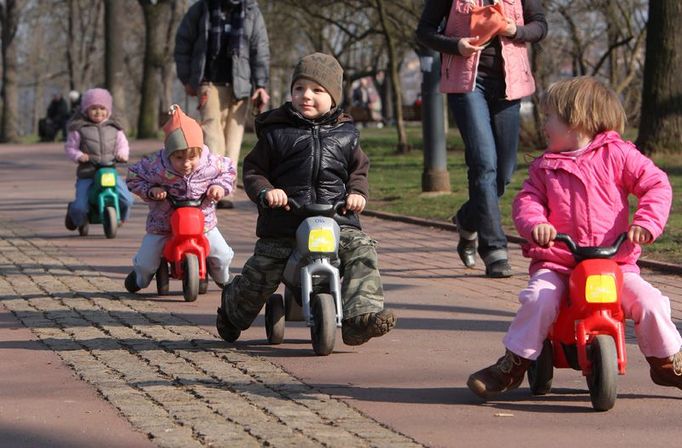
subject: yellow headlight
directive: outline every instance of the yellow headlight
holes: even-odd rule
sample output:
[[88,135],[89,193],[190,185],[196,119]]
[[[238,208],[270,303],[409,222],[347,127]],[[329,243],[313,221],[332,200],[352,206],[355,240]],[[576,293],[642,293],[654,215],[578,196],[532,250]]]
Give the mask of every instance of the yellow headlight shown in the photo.
[[308,248],[310,252],[324,252],[329,253],[334,252],[336,240],[333,230],[329,229],[311,229],[309,236]]
[[116,178],[114,174],[112,173],[103,173],[101,177],[101,185],[105,187],[114,187],[116,184]]
[[614,303],[617,299],[617,292],[615,278],[610,275],[589,275],[586,281],[585,291],[586,301],[589,303]]

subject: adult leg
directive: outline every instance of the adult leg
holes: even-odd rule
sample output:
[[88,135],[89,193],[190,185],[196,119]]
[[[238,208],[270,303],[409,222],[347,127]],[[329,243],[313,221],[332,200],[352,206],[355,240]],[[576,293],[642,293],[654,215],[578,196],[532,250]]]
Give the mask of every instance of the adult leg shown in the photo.
[[497,183],[497,149],[492,127],[491,113],[486,96],[486,86],[478,81],[475,90],[469,93],[448,95],[450,106],[465,144],[465,159],[468,169],[469,199],[458,211],[456,217],[458,226],[469,232],[477,232],[479,245],[477,250],[487,266],[497,261],[507,259],[507,241],[501,225]]
[[502,99],[491,99],[491,107],[493,128],[493,132],[496,144],[497,156],[497,192],[498,198],[502,197],[509,183],[510,183],[517,164],[517,154],[520,131],[520,100],[509,101]]
[[132,194],[127,187],[124,177],[119,175],[117,178],[117,191],[119,203],[120,218],[123,223],[128,220],[130,215],[130,211],[134,202],[134,199]]
[[204,136],[204,143],[214,154],[225,155],[225,144],[223,130],[221,122],[221,108],[219,87],[211,83],[205,83],[201,85],[199,95],[199,109],[201,117],[201,125]]
[[229,279],[229,267],[233,257],[234,253],[231,247],[227,243],[216,226],[205,234],[210,244],[210,251],[207,260],[207,268],[214,281],[220,285],[226,285]]
[[89,210],[88,192],[93,183],[93,179],[89,178],[85,179],[78,178],[75,185],[76,189],[75,200],[69,204],[68,210],[69,218],[75,227],[83,225],[86,221]]
[[[223,122],[224,138],[226,151],[225,155],[231,159],[235,165],[235,168],[238,169],[240,150],[243,138],[245,124],[248,105],[247,101],[243,99],[237,100],[235,97],[231,86],[227,86],[221,93],[221,104],[223,112]],[[218,207],[223,208],[233,208],[234,194],[232,193],[218,203]]]

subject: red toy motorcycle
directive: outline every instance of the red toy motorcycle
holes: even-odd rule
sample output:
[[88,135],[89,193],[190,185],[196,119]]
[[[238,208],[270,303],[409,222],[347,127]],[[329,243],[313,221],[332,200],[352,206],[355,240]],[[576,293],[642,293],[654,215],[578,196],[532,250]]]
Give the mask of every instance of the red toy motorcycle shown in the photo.
[[205,293],[208,285],[206,263],[206,259],[210,251],[210,245],[204,234],[204,216],[200,207],[206,195],[202,195],[202,197],[196,200],[179,201],[169,196],[167,198],[174,210],[171,216],[171,224],[172,236],[165,244],[160,265],[156,273],[157,290],[159,295],[166,295],[169,291],[169,277],[183,280],[183,298],[189,302],[195,301],[199,293]]
[[624,316],[621,306],[622,273],[617,263],[612,259],[627,236],[626,232],[620,235],[612,247],[581,247],[576,245],[569,235],[559,233],[555,240],[566,244],[578,263],[570,275],[568,293],[562,300],[560,310],[538,359],[531,364],[528,370],[528,376],[531,392],[535,395],[544,395],[550,391],[553,377],[553,367],[581,370],[586,379],[593,407],[596,411],[606,411],[614,406],[617,393],[617,374],[624,375],[626,366]]

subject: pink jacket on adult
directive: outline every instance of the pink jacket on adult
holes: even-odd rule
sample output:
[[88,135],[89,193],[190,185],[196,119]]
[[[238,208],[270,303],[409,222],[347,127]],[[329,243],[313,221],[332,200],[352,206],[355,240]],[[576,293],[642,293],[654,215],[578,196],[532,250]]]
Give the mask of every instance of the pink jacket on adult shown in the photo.
[[[236,168],[231,159],[213,154],[205,145],[202,152],[198,169],[186,176],[176,172],[173,168],[163,149],[145,157],[137,163],[129,167],[127,182],[128,188],[147,202],[150,208],[147,220],[146,231],[153,234],[167,234],[171,233],[170,224],[170,216],[173,210],[168,200],[158,201],[149,198],[149,190],[153,187],[162,187],[172,196],[180,200],[197,200],[213,185],[221,186],[227,195],[233,192],[236,178]],[[206,198],[201,206],[205,219],[205,233],[217,226],[217,220],[214,203]]]
[[[618,133],[609,131],[595,136],[587,150],[575,158],[561,153],[545,153],[534,161],[529,168],[529,176],[513,203],[513,219],[519,234],[528,241],[532,241],[532,229],[539,224],[550,223],[561,233],[568,233],[579,246],[611,245],[621,233],[628,231],[631,224],[645,228],[656,238],[662,233],[671,208],[672,190],[666,174],[648,158],[640,153],[633,143],[622,140]],[[529,270],[531,274],[544,267],[561,273],[569,273],[576,264],[571,254],[563,243],[555,243],[553,247],[543,248],[534,243],[523,244],[523,255],[532,259]],[[640,246],[625,241],[614,259],[619,263],[624,272],[640,272],[636,262],[641,252]],[[630,193],[638,198],[638,205],[631,222],[628,201]]]
[[[507,37],[499,36],[501,44],[501,54],[503,59],[504,75],[506,87],[506,100],[513,100],[531,95],[535,90],[535,83],[532,74],[527,49],[527,44],[523,42],[517,42]],[[474,91],[480,55],[480,51],[469,57],[464,57],[460,55],[444,53],[442,57],[440,89],[441,93],[465,93]],[[444,35],[452,37],[472,37],[471,26],[471,11],[474,4],[481,5],[481,0],[453,0]],[[520,26],[524,26],[523,7],[521,0],[501,0],[504,16],[513,18],[516,24]]]

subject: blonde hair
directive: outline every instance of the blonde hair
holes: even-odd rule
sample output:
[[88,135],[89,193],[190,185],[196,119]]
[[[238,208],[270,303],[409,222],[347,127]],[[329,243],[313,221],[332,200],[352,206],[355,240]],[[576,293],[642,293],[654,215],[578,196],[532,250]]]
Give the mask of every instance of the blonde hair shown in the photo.
[[559,118],[570,127],[584,132],[592,137],[599,133],[611,130],[623,133],[627,118],[623,107],[615,92],[597,79],[589,76],[582,76],[555,82],[549,87],[542,101],[542,105],[547,112],[555,112]]
[[200,156],[203,150],[203,148],[199,147],[190,147],[188,148],[175,150],[170,154],[181,153],[186,157],[190,158]]

